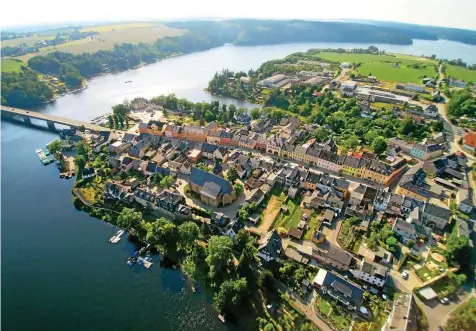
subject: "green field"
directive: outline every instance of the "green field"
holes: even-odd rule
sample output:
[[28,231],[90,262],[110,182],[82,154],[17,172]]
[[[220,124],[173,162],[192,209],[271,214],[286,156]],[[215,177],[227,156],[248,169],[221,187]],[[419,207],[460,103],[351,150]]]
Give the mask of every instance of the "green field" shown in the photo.
[[24,65],[26,64],[18,60],[14,59],[7,58],[3,58],[2,60],[1,58],[1,71],[4,72],[13,72],[20,71],[22,65]]
[[21,44],[25,44],[28,46],[32,46],[37,42],[44,40],[47,40],[54,39],[56,34],[52,33],[51,34],[47,34],[43,35],[36,34],[32,36],[28,37],[12,39],[8,40],[2,40],[2,47],[8,46],[13,47],[19,46]]
[[476,83],[476,71],[474,70],[469,70],[469,69],[457,66],[450,65],[446,65],[446,75],[449,76],[453,77],[457,79],[462,80],[466,82],[471,82]]
[[[362,75],[368,76],[369,75],[376,76],[378,80],[398,82],[407,83],[405,82],[421,83],[421,77],[425,76],[432,77],[436,76],[437,62],[429,59],[399,54],[380,55],[364,54],[342,53],[323,52],[319,54],[320,58],[330,61],[357,63],[361,64],[357,71]],[[418,68],[410,67],[417,64],[421,67]],[[398,66],[395,64],[398,62]]]

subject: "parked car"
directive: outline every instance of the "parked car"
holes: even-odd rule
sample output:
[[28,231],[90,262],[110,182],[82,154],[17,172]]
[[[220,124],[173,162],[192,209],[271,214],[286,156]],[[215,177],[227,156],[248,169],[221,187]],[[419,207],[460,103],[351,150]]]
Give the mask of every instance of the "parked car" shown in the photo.
[[409,275],[408,271],[404,270],[401,275],[403,279],[406,279],[404,280],[408,279]]
[[448,304],[449,303],[449,299],[446,297],[445,297],[441,299],[440,302],[440,303],[444,304]]

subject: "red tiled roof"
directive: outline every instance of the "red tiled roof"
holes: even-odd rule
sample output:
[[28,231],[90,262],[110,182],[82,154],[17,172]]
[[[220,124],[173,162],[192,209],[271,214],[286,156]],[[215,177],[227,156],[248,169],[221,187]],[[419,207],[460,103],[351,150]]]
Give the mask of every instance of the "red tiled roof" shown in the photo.
[[476,148],[476,134],[472,133],[469,133],[464,136],[464,144],[470,146],[474,148]]

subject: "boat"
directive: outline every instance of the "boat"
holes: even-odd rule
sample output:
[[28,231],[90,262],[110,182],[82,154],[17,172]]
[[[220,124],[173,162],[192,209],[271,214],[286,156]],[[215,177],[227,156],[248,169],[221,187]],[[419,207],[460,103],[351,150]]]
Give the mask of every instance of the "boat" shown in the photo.
[[126,83],[131,83],[133,81],[130,80],[128,81],[124,82]]
[[197,290],[194,284],[193,283],[191,288],[193,293],[196,293]]
[[223,315],[219,314],[218,317],[222,323],[225,323],[225,315]]
[[133,266],[134,262],[132,258],[129,258],[127,262],[127,263],[130,267]]
[[119,230],[114,236],[109,239],[109,242],[114,244],[118,242],[122,239],[122,235],[124,234],[125,230]]

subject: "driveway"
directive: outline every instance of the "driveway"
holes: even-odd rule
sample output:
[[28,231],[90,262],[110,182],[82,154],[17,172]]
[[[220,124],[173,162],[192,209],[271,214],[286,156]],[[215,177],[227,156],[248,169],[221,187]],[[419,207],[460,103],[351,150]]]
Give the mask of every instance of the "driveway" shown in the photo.
[[468,300],[474,296],[470,288],[463,287],[455,294],[450,298],[450,302],[447,304],[442,304],[436,300],[430,300],[426,302],[423,302],[415,296],[416,300],[418,304],[422,309],[425,313],[428,320],[429,326],[429,331],[436,331],[439,325],[444,326],[445,323],[451,312],[460,305]]

